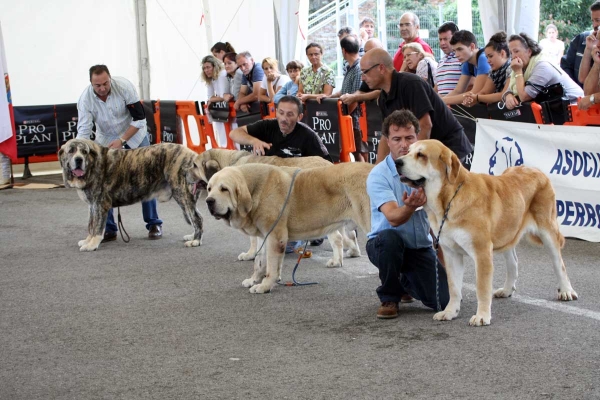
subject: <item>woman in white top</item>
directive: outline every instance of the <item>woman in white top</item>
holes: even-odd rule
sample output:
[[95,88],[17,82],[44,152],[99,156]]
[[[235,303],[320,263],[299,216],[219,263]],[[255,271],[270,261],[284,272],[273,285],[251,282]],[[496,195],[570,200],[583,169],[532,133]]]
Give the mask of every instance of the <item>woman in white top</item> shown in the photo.
[[214,102],[224,101],[224,95],[229,92],[229,83],[227,79],[227,73],[222,62],[211,54],[202,58],[202,77],[206,84],[207,88],[208,105]]
[[557,28],[554,24],[550,24],[546,27],[545,32],[546,38],[542,39],[539,43],[539,45],[542,49],[542,53],[547,55],[558,65],[560,65],[560,60],[564,53],[565,46],[564,42],[557,38],[558,34]]
[[[229,95],[230,87],[227,77],[227,73],[223,64],[219,59],[212,55],[207,55],[202,60],[202,77],[206,84],[207,88],[207,96],[208,100],[207,105],[218,102],[225,101],[225,97]],[[214,130],[217,135],[218,147],[226,147],[227,143],[227,135],[225,129],[224,124],[219,122],[213,122],[211,120]],[[212,143],[212,147],[216,147],[216,145]]]
[[259,95],[259,101],[269,103],[273,102],[275,96],[284,84],[290,81],[290,78],[286,75],[281,74],[278,68],[278,60],[267,56],[262,62],[262,67],[264,72],[264,76]]
[[402,51],[403,51],[404,61],[401,70],[405,72],[412,72],[419,76],[432,85],[432,88],[435,84],[434,77],[436,76],[437,68],[437,64],[432,54],[425,52],[421,44],[414,42],[404,44]]

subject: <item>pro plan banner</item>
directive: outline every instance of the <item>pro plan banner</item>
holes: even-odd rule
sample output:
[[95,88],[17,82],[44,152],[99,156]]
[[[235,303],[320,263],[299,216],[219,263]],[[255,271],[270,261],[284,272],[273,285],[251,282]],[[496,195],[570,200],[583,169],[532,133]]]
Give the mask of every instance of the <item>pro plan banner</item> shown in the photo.
[[600,135],[597,127],[544,125],[488,120],[477,120],[477,138],[471,171],[493,175],[499,175],[510,166],[526,165],[540,169],[549,177],[556,193],[558,220],[563,236],[574,237],[594,242],[600,242]]
[[78,112],[76,103],[72,103],[70,104],[60,104],[55,106],[56,114],[56,126],[58,134],[58,146],[60,147],[69,140],[76,138],[77,134]]
[[323,99],[320,104],[315,100],[308,100],[305,106],[303,122],[315,131],[319,136],[326,147],[331,157],[334,162],[339,162],[340,158],[340,145],[339,122],[337,99]]
[[41,155],[56,154],[58,150],[54,111],[54,105],[44,105],[40,106],[20,106],[14,107],[15,125],[17,144],[17,153],[18,157],[24,157],[36,155]]
[[182,127],[181,119],[176,112],[176,105],[175,101],[165,101],[161,100],[160,103],[161,137],[161,142],[183,144]]
[[155,111],[155,107],[156,101],[152,100],[143,100],[142,105],[144,109],[145,114],[147,123],[147,129],[148,133],[149,141],[151,145],[157,143],[157,129],[154,117]]
[[379,142],[381,138],[381,133],[383,120],[381,111],[375,100],[365,102],[366,107],[367,129],[367,142],[369,150],[368,161],[369,163],[374,164],[376,160]]

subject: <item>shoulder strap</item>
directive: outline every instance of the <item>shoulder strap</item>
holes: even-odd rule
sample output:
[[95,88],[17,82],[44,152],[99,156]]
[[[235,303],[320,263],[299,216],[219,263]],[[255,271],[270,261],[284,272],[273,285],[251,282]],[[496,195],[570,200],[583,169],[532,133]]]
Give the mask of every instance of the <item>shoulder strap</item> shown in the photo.
[[476,63],[477,63],[474,67],[474,65],[470,63],[468,63],[469,72],[471,76],[475,76],[475,67],[478,66],[478,62],[480,55],[483,53],[484,49],[485,48],[480,48],[482,49],[479,49],[476,55]]

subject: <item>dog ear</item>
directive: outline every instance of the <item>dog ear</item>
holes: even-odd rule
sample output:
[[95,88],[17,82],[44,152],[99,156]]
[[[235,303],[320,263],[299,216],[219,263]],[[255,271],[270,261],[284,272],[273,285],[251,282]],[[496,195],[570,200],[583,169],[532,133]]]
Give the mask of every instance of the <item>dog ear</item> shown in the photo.
[[454,152],[450,151],[446,151],[441,156],[442,160],[446,166],[446,172],[449,183],[455,183],[458,178],[461,166],[460,161]]
[[203,162],[203,167],[207,181],[209,181],[213,175],[221,170],[220,166],[217,161],[213,160],[208,160],[210,161]]
[[64,148],[66,144],[63,144],[59,150],[58,153],[58,158],[61,168],[65,167],[64,166],[63,161],[63,156],[65,151]]
[[245,180],[240,179],[237,183],[236,187],[237,205],[237,209],[241,217],[246,217],[252,208],[252,200],[251,195],[249,189]]

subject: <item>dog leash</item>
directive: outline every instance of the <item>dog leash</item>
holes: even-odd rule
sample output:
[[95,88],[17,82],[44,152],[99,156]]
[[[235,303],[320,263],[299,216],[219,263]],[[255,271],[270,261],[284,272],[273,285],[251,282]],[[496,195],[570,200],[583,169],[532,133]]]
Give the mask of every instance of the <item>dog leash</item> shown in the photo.
[[292,179],[284,204],[276,220],[266,235],[259,249],[255,252],[254,257],[258,256],[257,255],[262,249],[268,237],[275,227],[279,221],[288,203],[293,187],[297,175],[300,171],[300,169],[297,169],[294,173],[292,177]]
[[[268,237],[278,223],[284,211],[287,206],[293,187],[297,174],[301,171],[298,168],[293,174],[291,183],[283,206],[276,220],[273,225],[265,236],[263,242],[260,247],[255,253],[254,257],[256,257],[263,247]],[[278,284],[286,286],[301,286],[318,284],[318,282],[314,282],[302,283],[296,281],[295,276],[296,271],[307,247],[309,241],[306,241],[302,253],[300,253],[296,264],[293,270],[292,275],[292,282],[287,282],[283,284],[278,281]]]
[[437,254],[439,247],[439,240],[441,233],[444,224],[447,219],[451,204],[453,200],[464,183],[464,182],[460,183],[451,199],[448,204],[444,213],[443,217],[437,236],[433,238],[433,246],[436,253],[435,274],[436,272],[436,292],[437,312],[442,311],[440,302],[439,297],[439,269],[438,271],[439,257],[438,259]]
[[[125,231],[120,212],[120,207],[118,207],[118,225],[122,240],[126,243],[127,243],[130,241],[130,237],[126,231]],[[123,234],[124,232],[127,237],[127,239],[126,240]]]

